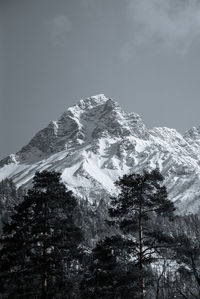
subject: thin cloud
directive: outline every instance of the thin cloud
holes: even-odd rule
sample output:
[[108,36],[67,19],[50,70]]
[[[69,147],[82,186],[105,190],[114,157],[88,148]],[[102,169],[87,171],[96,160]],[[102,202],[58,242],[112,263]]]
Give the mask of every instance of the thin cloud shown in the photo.
[[127,48],[128,50],[128,56],[130,56],[130,47],[138,48],[147,46],[154,47],[160,50],[169,50],[184,54],[189,50],[192,44],[199,42],[200,38],[200,0],[129,0],[128,9],[128,13],[133,33],[132,38],[122,49],[123,56]]
[[67,36],[71,30],[72,29],[72,25],[69,19],[66,15],[57,15],[56,17],[51,20],[50,20],[45,24],[51,36],[53,42],[58,45],[65,45],[67,40]]

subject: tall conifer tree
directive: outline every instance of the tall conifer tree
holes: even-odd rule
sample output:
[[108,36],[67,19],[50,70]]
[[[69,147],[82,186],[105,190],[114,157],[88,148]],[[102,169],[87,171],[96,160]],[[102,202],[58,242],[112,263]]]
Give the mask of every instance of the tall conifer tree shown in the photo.
[[163,182],[164,178],[157,169],[150,172],[144,172],[144,174],[137,174],[125,175],[116,182],[116,184],[119,188],[119,192],[118,196],[112,198],[111,205],[109,212],[110,215],[119,226],[123,233],[131,235],[135,238],[135,252],[137,255],[137,264],[140,271],[139,286],[140,284],[140,298],[143,299],[145,296],[145,265],[151,263],[156,254],[159,254],[158,250],[166,245],[168,241],[167,236],[162,234],[162,232],[159,228],[153,227],[153,223],[152,218],[157,215],[172,216],[175,209],[173,204],[167,197],[167,192]]
[[3,231],[3,237],[1,238],[0,263],[2,292],[4,292],[6,298],[68,298],[66,292],[66,284],[73,261],[76,260],[77,248],[82,238],[81,230],[75,225],[74,218],[74,212],[77,205],[76,199],[72,195],[71,191],[67,191],[65,186],[61,181],[60,173],[44,171],[42,172],[37,172],[33,180],[33,185],[21,203],[15,207],[15,212],[12,216],[10,223],[5,225]]

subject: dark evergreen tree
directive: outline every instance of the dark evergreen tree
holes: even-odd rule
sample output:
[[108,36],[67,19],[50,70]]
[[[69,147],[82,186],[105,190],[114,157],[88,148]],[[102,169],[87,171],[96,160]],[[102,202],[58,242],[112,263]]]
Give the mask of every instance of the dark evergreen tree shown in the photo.
[[127,298],[138,298],[139,293],[138,282],[138,269],[133,261],[132,263],[131,260],[135,254],[134,249],[135,245],[133,240],[125,238],[119,235],[115,235],[117,236],[108,237],[101,241],[97,243],[92,253],[91,260],[89,264],[88,268],[84,275],[81,285],[81,297],[90,299],[94,298],[111,299],[116,298],[120,299]]
[[2,291],[5,298],[73,298],[69,296],[72,286],[70,277],[78,256],[78,246],[82,238],[81,230],[75,225],[74,214],[77,203],[71,192],[66,190],[65,185],[61,182],[60,173],[43,171],[44,172],[37,172],[33,180],[33,185],[21,203],[15,207],[15,212],[11,218],[11,222],[5,225],[3,229],[3,236],[1,239],[0,262],[1,282]]
[[86,200],[81,200],[79,203],[77,210],[77,223],[82,229],[84,233],[84,240],[83,244],[86,246],[91,248],[94,247],[97,242],[102,239],[106,237],[104,236],[112,235],[114,230],[113,229],[106,221],[108,217],[108,204],[105,200],[101,200],[92,204]]
[[8,222],[13,211],[13,207],[23,199],[23,195],[25,194],[24,190],[21,187],[17,189],[15,185],[11,179],[6,178],[0,182],[0,236],[2,232],[2,223],[4,222]]
[[163,182],[164,178],[157,169],[150,172],[144,172],[144,174],[137,174],[125,175],[116,182],[116,184],[119,188],[119,192],[118,196],[112,198],[111,202],[111,206],[109,210],[110,216],[114,219],[114,223],[117,224],[124,234],[131,235],[135,238],[135,253],[137,253],[137,265],[140,272],[139,277],[140,275],[140,298],[145,298],[145,282],[144,278],[147,267],[160,253],[159,249],[163,251],[167,244],[169,244],[170,238],[162,233],[162,229],[154,226],[154,219],[156,215],[167,216],[171,217],[175,209],[173,204],[167,197],[167,192]]

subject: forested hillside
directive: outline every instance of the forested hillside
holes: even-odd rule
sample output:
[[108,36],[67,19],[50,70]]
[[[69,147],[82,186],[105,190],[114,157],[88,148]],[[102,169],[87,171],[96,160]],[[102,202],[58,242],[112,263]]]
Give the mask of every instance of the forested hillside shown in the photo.
[[110,199],[109,203],[102,200],[92,204],[86,200],[78,200],[65,186],[61,181],[59,173],[44,171],[35,175],[32,187],[26,191],[16,189],[12,181],[8,180],[1,182],[1,192],[2,218],[4,222],[0,250],[1,290],[2,298],[115,298],[143,298],[147,299],[198,298],[200,291],[200,251],[199,232],[200,222],[198,215],[176,216],[174,204],[168,199],[167,191],[163,183],[164,179],[158,170],[141,174],[124,175],[116,183],[119,192]]

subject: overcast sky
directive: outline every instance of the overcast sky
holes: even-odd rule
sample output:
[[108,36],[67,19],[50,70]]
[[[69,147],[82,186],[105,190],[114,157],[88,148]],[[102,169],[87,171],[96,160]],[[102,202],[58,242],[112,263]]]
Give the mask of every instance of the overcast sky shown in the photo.
[[139,113],[148,127],[159,126],[166,126],[176,128],[180,133],[189,128],[200,125],[200,0],[194,0],[55,0],[0,0],[0,136],[0,158],[17,151],[30,140],[36,132],[44,127],[52,120],[56,119],[70,106],[76,103],[82,98],[101,93],[118,101],[124,110]]

